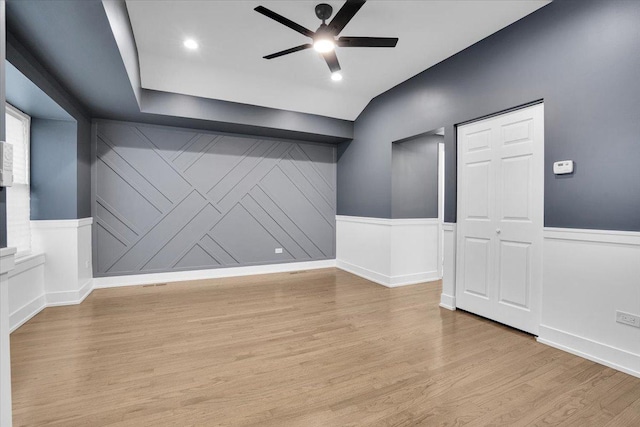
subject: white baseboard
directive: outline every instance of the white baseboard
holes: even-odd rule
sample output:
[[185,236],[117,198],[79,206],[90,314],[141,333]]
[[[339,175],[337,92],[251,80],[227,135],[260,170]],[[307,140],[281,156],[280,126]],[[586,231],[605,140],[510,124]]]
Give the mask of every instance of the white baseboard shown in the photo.
[[390,287],[389,282],[388,276],[383,275],[379,273],[355,265],[341,260],[336,260],[336,267],[353,274],[366,279],[375,283],[385,286]]
[[640,378],[640,355],[635,354],[601,343],[547,326],[540,325],[538,342],[542,343],[612,368]]
[[388,287],[396,287],[409,285],[440,280],[442,278],[437,271],[429,271],[425,272],[403,275],[391,276],[388,279],[389,283]]
[[390,288],[403,286],[439,280],[440,278],[437,271],[428,272],[399,276],[387,276],[353,264],[340,260],[336,260],[336,267],[353,274],[373,282]]
[[47,306],[46,301],[46,295],[42,294],[23,306],[11,313],[9,319],[10,334],[17,329],[41,311]]
[[211,279],[242,276],[299,271],[317,269],[336,267],[336,259],[302,262],[274,264],[240,267],[234,267],[214,269],[170,272],[116,276],[93,278],[93,289],[116,287],[144,285],[158,283]]
[[440,307],[453,311],[457,310],[456,309],[455,300],[455,296],[448,295],[442,292],[441,297],[441,301],[439,305]]
[[47,307],[71,305],[79,304],[90,294],[93,289],[93,280],[89,279],[78,291],[70,291],[50,292],[46,294]]

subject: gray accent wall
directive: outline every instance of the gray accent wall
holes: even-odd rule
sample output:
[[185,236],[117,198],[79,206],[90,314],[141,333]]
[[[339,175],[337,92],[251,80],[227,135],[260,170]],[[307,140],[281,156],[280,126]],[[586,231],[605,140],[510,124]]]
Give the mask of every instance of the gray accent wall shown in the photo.
[[[445,126],[446,222],[456,222],[456,158],[455,125],[543,98],[545,106],[545,226],[557,227],[640,231],[640,83],[640,1],[616,0],[556,0],[534,13],[375,98],[356,121],[354,141],[340,144],[338,166],[338,214],[390,218],[392,211],[392,141]],[[575,160],[576,171],[572,176],[557,177],[552,174],[552,163],[561,160]]]
[[[195,130],[126,122],[96,121],[93,128],[93,147],[96,159],[93,167],[94,276],[102,276],[330,259],[335,258],[336,146],[330,145],[212,133]],[[282,254],[275,254],[275,248],[283,248]]]
[[438,218],[438,144],[443,142],[444,137],[440,135],[424,135],[392,143],[392,218]]

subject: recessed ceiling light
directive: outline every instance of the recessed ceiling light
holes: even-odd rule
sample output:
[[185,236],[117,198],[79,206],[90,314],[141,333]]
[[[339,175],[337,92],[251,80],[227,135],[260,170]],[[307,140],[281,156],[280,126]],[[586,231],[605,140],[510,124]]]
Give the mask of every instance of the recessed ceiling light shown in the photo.
[[186,39],[183,43],[184,47],[185,47],[190,50],[196,50],[199,46],[197,42],[193,39]]
[[334,81],[341,81],[343,77],[341,73],[339,72],[335,72],[331,74],[331,79]]

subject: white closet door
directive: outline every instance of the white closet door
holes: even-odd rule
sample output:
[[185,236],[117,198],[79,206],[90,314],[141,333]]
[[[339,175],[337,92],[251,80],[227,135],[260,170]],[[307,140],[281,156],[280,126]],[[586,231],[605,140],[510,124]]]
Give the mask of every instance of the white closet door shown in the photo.
[[458,221],[456,305],[460,308],[534,334],[538,332],[541,290],[544,175],[544,106],[540,104],[458,127]]

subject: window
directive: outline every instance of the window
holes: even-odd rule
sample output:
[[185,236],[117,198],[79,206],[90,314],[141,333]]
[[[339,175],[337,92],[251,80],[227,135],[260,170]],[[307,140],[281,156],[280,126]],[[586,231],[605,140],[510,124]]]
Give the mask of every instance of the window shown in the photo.
[[16,247],[18,256],[30,253],[31,247],[30,214],[30,186],[29,182],[30,168],[30,117],[7,103],[6,110],[6,141],[13,145],[13,185],[7,188],[7,242],[9,247]]

